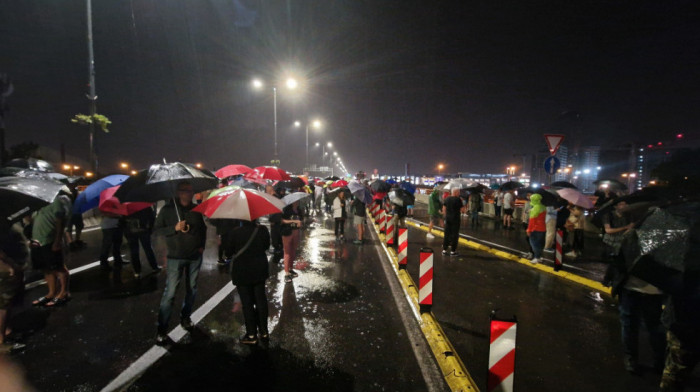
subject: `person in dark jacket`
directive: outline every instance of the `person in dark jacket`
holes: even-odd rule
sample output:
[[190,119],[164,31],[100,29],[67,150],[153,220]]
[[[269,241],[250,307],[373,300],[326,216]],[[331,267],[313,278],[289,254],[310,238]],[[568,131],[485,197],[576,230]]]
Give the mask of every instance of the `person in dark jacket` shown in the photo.
[[159,308],[156,344],[163,345],[172,343],[167,335],[167,330],[176,291],[184,272],[185,280],[186,293],[181,311],[181,326],[187,330],[191,330],[194,326],[190,318],[192,312],[196,291],[197,278],[201,266],[206,237],[206,226],[201,214],[191,210],[196,206],[192,203],[193,191],[192,185],[187,182],[181,182],[177,188],[177,199],[165,205],[157,216],[154,229],[159,231],[166,236],[167,256],[167,277],[166,284]]
[[[282,213],[272,214],[268,217],[270,224],[271,243],[274,249],[273,254],[273,262],[279,263],[282,259],[284,255],[282,237],[281,233],[282,219]],[[267,194],[274,196],[279,198],[279,196],[275,191],[274,187],[268,184],[265,189]]]
[[127,240],[129,246],[131,258],[131,262],[135,278],[139,279],[141,275],[141,267],[139,242],[143,248],[149,265],[154,272],[159,272],[161,269],[157,263],[156,257],[151,244],[151,236],[155,221],[155,212],[153,207],[148,207],[124,218],[124,234]]
[[[257,222],[241,221],[240,226],[232,230],[223,242],[227,254],[237,255],[233,260],[231,266],[231,281],[237,287],[241,300],[246,331],[245,335],[239,341],[244,344],[256,344],[258,336],[263,342],[269,341],[268,324],[268,303],[266,295],[265,282],[269,275],[269,270],[266,252],[270,245],[270,235],[266,227],[258,224]],[[238,254],[242,249],[242,253]]]

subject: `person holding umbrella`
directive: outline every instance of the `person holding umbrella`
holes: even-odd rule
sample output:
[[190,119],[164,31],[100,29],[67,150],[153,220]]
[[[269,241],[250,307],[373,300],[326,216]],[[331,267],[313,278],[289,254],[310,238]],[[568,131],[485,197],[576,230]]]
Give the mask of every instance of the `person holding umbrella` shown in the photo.
[[284,259],[285,281],[287,283],[293,282],[291,280],[299,275],[293,270],[293,263],[296,257],[297,250],[300,242],[300,230],[304,213],[299,204],[298,200],[284,207],[282,213],[280,233],[281,232],[284,251]]
[[191,184],[186,181],[182,181],[177,184],[176,192],[177,198],[162,208],[155,221],[154,230],[163,232],[166,238],[167,252],[167,277],[163,295],[159,307],[156,345],[166,345],[172,342],[167,333],[168,325],[177,288],[184,272],[186,293],[180,316],[182,328],[190,331],[194,326],[190,318],[192,312],[197,286],[197,280],[202,261],[207,229],[201,214],[192,210],[195,206],[192,201],[194,192]]
[[339,191],[337,197],[333,201],[332,207],[333,217],[335,222],[334,233],[335,231],[336,240],[344,241],[344,226],[347,215],[346,207],[345,192]]

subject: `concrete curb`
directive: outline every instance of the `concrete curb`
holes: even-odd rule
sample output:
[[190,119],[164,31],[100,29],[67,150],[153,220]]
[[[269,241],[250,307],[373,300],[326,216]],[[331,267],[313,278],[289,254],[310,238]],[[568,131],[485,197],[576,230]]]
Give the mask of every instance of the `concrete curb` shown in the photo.
[[[480,391],[471,377],[462,361],[432,313],[433,312],[420,313],[418,301],[418,292],[416,284],[406,270],[399,269],[398,256],[394,249],[386,246],[385,235],[380,233],[378,226],[373,223],[372,225],[381,242],[382,246],[389,257],[393,268],[417,319],[426,340],[451,391]],[[368,216],[372,216],[368,211]]]
[[[465,239],[460,234],[459,242],[471,248],[487,252],[495,255],[501,258],[517,262],[527,266],[577,283],[598,291],[611,295],[611,289],[603,285],[599,282],[568,272],[562,270],[556,271],[551,267],[540,264],[532,264],[526,259],[514,254],[497,249]],[[421,224],[406,220],[408,224],[421,230],[427,232],[427,224]],[[434,234],[442,237],[444,234],[442,230],[435,227],[433,229]]]

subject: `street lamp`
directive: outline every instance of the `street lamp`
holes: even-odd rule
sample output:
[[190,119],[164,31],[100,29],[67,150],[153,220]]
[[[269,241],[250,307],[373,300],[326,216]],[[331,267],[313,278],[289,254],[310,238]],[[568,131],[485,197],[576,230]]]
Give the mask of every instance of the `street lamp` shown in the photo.
[[[320,120],[314,120],[309,123],[307,120],[306,127],[306,152],[305,167],[308,171],[309,163],[309,126],[310,124],[312,128],[319,129],[321,128],[322,124]],[[301,125],[300,121],[295,121],[294,125],[296,126],[294,127],[300,127]]]
[[[278,146],[277,139],[277,87],[273,85],[272,89],[273,93],[273,110],[274,132],[274,161],[279,165],[277,147]],[[286,80],[285,84],[288,89],[292,90],[298,87],[298,83],[296,79],[290,77]],[[252,87],[257,90],[262,90],[264,87],[264,82],[260,79],[252,79]]]
[[439,164],[437,168],[438,168],[438,176],[441,176],[441,172],[444,167],[444,165],[443,164]]
[[129,164],[125,162],[121,162],[120,165],[121,168],[125,170],[127,170],[129,168]]

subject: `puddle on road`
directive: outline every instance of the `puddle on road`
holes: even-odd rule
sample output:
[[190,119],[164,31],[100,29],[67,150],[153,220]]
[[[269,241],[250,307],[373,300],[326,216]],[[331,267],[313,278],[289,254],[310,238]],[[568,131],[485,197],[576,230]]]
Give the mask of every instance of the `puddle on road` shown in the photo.
[[341,281],[334,281],[324,287],[315,287],[303,294],[309,301],[325,303],[337,303],[348,302],[359,296],[359,292],[356,287]]

